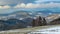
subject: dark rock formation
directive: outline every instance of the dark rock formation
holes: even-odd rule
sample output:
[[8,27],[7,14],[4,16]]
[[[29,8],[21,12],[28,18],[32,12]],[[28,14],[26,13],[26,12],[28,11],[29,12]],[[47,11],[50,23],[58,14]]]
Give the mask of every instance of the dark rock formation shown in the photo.
[[34,18],[31,24],[32,24],[32,28],[33,27],[37,26],[34,24],[36,24]]
[[32,26],[40,26],[47,25],[47,23],[45,19],[46,18],[43,18],[39,16],[38,18],[34,20],[34,18],[32,22]]
[[47,25],[47,22],[45,18],[43,18],[43,25]]
[[40,16],[36,19],[35,23],[37,24],[34,25],[38,26],[42,26],[42,18]]

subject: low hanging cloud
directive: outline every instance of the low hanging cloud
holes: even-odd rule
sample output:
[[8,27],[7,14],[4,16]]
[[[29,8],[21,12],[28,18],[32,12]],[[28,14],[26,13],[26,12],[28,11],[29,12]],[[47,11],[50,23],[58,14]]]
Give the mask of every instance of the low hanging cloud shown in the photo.
[[17,5],[13,8],[38,8],[39,6],[39,4],[34,4],[30,3],[26,4],[22,3]]
[[17,5],[13,8],[38,8],[39,4],[34,4],[30,3],[26,4],[22,3]]
[[5,9],[12,8],[10,6],[6,5],[4,6],[0,6],[0,9]]
[[56,3],[50,2],[52,3],[40,4],[35,4],[31,3],[25,4],[24,3],[18,4],[15,6],[13,7],[16,8],[49,8],[60,7],[60,3]]
[[49,3],[43,4],[45,3],[39,4],[30,3],[24,4],[25,3],[17,4],[17,5],[12,7],[8,5],[2,6],[0,6],[0,10],[2,8],[3,9],[14,8],[49,8],[60,7],[60,3],[55,3],[51,2]]

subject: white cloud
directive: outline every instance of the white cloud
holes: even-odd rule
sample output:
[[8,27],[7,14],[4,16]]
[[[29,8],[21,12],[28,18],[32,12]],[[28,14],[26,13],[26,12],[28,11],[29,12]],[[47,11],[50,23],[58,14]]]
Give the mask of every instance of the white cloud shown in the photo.
[[2,6],[0,6],[0,9],[4,9],[13,8],[49,8],[60,7],[60,3],[55,3],[51,2],[49,3],[43,4],[45,3],[41,4],[35,4],[31,3],[25,4],[23,3],[15,5],[17,6],[12,7],[8,5]]
[[25,4],[23,3],[17,5],[13,8],[25,8]]
[[39,8],[40,5],[38,4],[37,4],[30,3],[26,4],[25,8]]
[[4,6],[0,6],[0,9],[5,9],[12,8],[10,6],[6,5]]
[[60,7],[60,3],[56,3],[50,2],[52,3],[40,4],[36,4],[30,3],[26,4],[22,3],[15,6],[13,7],[16,8],[51,8],[56,7]]

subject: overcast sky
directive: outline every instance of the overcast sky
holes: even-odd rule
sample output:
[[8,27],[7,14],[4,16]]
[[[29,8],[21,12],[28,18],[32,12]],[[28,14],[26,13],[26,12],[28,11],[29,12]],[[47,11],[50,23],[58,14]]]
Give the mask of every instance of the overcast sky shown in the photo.
[[19,10],[23,8],[24,9],[29,9],[42,8],[52,8],[56,7],[60,8],[60,0],[0,0],[0,13],[9,13],[14,11]]

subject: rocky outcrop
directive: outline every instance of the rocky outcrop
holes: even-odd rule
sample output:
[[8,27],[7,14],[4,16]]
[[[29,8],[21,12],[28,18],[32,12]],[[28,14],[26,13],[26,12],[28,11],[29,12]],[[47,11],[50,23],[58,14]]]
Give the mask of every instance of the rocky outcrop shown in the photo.
[[32,24],[32,26],[40,26],[47,25],[47,23],[45,19],[46,18],[43,18],[39,16],[37,19],[33,19]]

